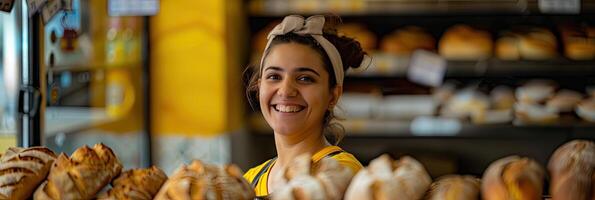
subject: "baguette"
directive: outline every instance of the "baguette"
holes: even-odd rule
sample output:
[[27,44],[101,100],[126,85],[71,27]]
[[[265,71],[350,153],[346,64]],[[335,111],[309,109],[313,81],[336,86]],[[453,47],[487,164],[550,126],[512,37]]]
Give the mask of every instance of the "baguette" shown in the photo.
[[23,200],[29,198],[37,187],[46,177],[56,157],[53,151],[45,147],[34,147],[28,148],[10,147],[0,160],[0,199]]
[[96,194],[99,191],[116,176],[120,173],[122,166],[112,150],[108,147],[102,144],[96,144],[92,149],[85,145],[78,149],[68,158],[66,154],[62,153],[56,160],[53,165],[48,176],[47,181],[42,184],[36,191],[34,195],[34,200],[68,200],[73,199],[82,200],[94,198]]
[[128,170],[124,172],[112,182],[112,188],[107,192],[102,194],[97,200],[152,200],[163,184],[167,179],[166,174],[160,169],[154,166],[146,169],[138,169]]
[[549,160],[548,167],[551,177],[550,191],[553,200],[584,200],[595,199],[595,145],[593,141],[579,140],[575,140],[565,144],[557,149]]

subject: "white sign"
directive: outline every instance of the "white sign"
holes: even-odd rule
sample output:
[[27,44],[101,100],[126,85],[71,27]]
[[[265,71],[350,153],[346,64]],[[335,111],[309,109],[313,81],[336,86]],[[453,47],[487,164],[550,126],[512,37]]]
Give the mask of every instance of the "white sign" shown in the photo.
[[11,11],[14,4],[14,0],[0,0],[0,11],[9,12]]
[[544,13],[567,14],[579,14],[581,9],[580,2],[580,0],[539,0],[538,2],[538,6],[541,12]]
[[28,13],[29,17],[31,17],[36,13],[46,4],[47,0],[27,0],[27,5]]
[[48,1],[42,9],[42,17],[44,24],[46,24],[61,10],[62,6],[62,0],[48,0]]
[[159,0],[108,0],[108,14],[111,16],[152,16],[157,14],[159,10]]
[[432,52],[427,51],[423,50],[416,50],[412,55],[407,75],[410,80],[417,83],[425,85],[432,86],[436,87],[441,85],[446,71],[446,60],[440,56]]

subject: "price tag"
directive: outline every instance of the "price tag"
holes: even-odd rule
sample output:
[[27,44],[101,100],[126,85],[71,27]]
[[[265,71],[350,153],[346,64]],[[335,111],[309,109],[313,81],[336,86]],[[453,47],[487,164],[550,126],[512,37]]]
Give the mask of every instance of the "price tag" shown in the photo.
[[31,17],[36,13],[46,4],[47,0],[27,0],[28,12],[29,17]]
[[159,10],[159,0],[108,0],[108,14],[111,16],[149,16],[156,15]]
[[410,80],[417,83],[425,85],[432,86],[436,87],[441,85],[446,71],[446,60],[440,56],[434,53],[428,51],[422,50],[417,50],[412,54],[410,63],[407,75]]
[[538,6],[540,10],[542,13],[563,14],[579,14],[581,9],[580,2],[580,0],[539,0],[538,2]]
[[11,11],[14,4],[14,0],[0,0],[0,11],[9,12]]
[[42,17],[44,24],[46,24],[61,10],[62,6],[62,0],[48,0],[48,1],[42,9]]

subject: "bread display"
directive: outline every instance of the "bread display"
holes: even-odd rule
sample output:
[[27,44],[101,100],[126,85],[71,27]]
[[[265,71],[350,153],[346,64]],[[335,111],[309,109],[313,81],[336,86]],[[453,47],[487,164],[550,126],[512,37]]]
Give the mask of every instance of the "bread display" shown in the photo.
[[431,35],[421,28],[416,26],[408,26],[399,29],[388,35],[384,37],[381,43],[381,51],[389,53],[398,56],[408,56],[418,49],[422,49],[430,51],[434,51],[436,44],[435,40],[432,35]]
[[593,179],[595,176],[595,144],[593,141],[579,140],[575,140],[567,143],[558,148],[552,155],[548,164],[548,169],[551,175],[550,192],[553,200],[589,200],[595,198],[595,180]]
[[531,159],[517,156],[510,156],[498,160],[490,164],[484,173],[482,180],[481,190],[483,199],[488,200],[542,200],[542,193],[544,174],[545,173],[543,169],[538,163]]
[[345,36],[350,37],[358,41],[360,44],[363,50],[367,52],[371,52],[375,49],[376,49],[377,38],[375,34],[366,28],[366,26],[362,24],[356,23],[346,23],[346,24],[339,25],[337,29],[339,37],[340,36]]
[[340,164],[339,162],[332,158],[324,158],[314,164],[311,159],[311,155],[307,154],[303,154],[295,158],[289,168],[285,169],[284,176],[286,183],[277,190],[272,193],[272,199],[284,200],[299,199],[318,199],[339,200],[343,199],[346,190],[354,174],[351,169]]
[[46,177],[56,157],[53,151],[45,147],[32,147],[28,148],[10,147],[0,159],[0,199],[22,200],[29,199],[33,192],[37,187]]
[[564,52],[567,57],[574,60],[588,60],[595,59],[595,36],[593,33],[594,27],[571,25],[565,25],[560,28],[560,32],[564,46]]
[[368,167],[359,171],[353,179],[347,190],[345,197],[346,200],[363,200],[386,199],[392,199],[396,198],[404,200],[416,200],[421,199],[429,187],[432,181],[424,166],[416,160],[408,156],[405,156],[396,161],[385,154],[371,161]]
[[439,42],[439,54],[443,56],[444,58],[452,60],[477,60],[486,59],[492,56],[493,42],[489,32],[473,28],[467,25],[456,25],[446,30]]
[[499,38],[496,40],[495,49],[495,53],[497,58],[504,60],[520,60],[521,58],[521,53],[519,49],[519,43],[520,39],[516,35],[511,33],[508,33],[503,36]]
[[450,175],[445,176],[441,177],[431,185],[430,189],[424,199],[429,200],[478,200],[480,196],[480,190],[481,182],[479,179],[472,176]]
[[198,160],[194,160],[190,165],[182,165],[174,174],[170,179],[165,182],[155,197],[154,200],[170,200],[193,199],[218,200],[243,200],[254,199],[255,193],[249,184],[242,176],[243,172],[235,165],[228,165],[221,167],[204,163]]
[[519,40],[518,46],[520,54],[523,59],[532,60],[542,60],[555,58],[557,55],[557,42],[556,38],[553,33],[546,29],[540,28],[529,28],[524,32],[520,35]]
[[516,89],[515,94],[517,101],[521,103],[532,104],[537,104],[545,102],[553,96],[556,88],[555,84],[549,81],[543,80],[533,80],[520,87]]
[[134,169],[123,172],[122,174],[112,181],[112,188],[108,191],[100,196],[97,200],[152,200],[163,184],[167,179],[166,174],[160,169],[154,166],[150,168],[142,169]]
[[116,176],[120,174],[122,167],[121,163],[110,148],[102,144],[96,144],[92,149],[86,145],[76,150],[69,159],[65,153],[60,154],[52,166],[46,182],[37,188],[34,195],[34,199],[39,200],[84,199],[90,199],[94,198],[96,194]]
[[585,120],[589,122],[595,122],[595,97],[591,97],[591,98],[581,101],[577,106],[575,111],[578,116]]
[[559,112],[570,112],[574,111],[575,107],[582,99],[583,98],[581,94],[575,91],[569,90],[562,90],[558,92],[557,92],[555,96],[546,102],[546,107],[549,109]]

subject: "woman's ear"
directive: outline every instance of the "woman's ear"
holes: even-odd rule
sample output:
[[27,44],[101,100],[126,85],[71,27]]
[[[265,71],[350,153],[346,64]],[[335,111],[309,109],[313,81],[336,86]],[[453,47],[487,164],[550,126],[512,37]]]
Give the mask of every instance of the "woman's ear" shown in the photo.
[[331,92],[331,98],[329,104],[329,108],[331,108],[337,105],[338,101],[342,94],[343,90],[342,86],[337,85],[337,86],[334,87]]

